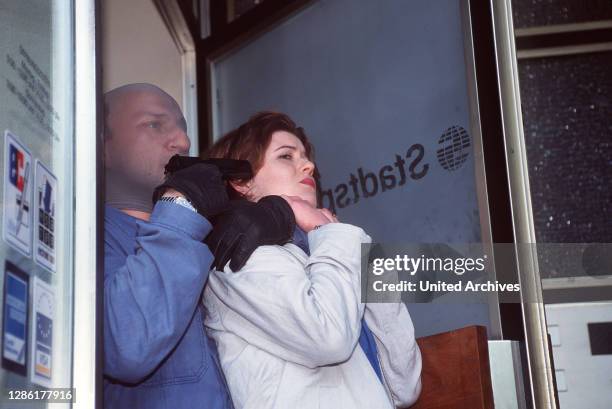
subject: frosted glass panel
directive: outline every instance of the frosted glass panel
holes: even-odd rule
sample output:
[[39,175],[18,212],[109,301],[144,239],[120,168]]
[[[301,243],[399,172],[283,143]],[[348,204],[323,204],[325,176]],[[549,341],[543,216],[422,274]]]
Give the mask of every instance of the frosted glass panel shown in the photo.
[[[73,18],[72,1],[0,0],[0,48],[2,55],[0,62],[0,130],[3,152],[0,160],[3,198],[1,210],[2,240],[0,247],[0,286],[3,290],[0,296],[3,317],[2,336],[2,366],[0,370],[0,407],[14,407],[17,403],[9,401],[11,390],[45,390],[52,387],[70,388],[71,384],[72,350],[72,300],[73,268],[72,264],[73,194],[72,184],[73,172]],[[48,402],[31,400],[19,403],[19,407],[47,407]]]

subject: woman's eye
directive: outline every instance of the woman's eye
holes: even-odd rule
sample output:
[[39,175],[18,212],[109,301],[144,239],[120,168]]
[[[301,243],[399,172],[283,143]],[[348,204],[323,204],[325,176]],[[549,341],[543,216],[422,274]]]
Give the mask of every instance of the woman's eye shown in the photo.
[[284,155],[280,155],[279,158],[284,159],[292,160],[290,159],[292,159],[292,155],[290,154],[282,154]]
[[156,121],[152,122],[147,123],[147,127],[153,129],[157,129],[161,128],[161,123]]

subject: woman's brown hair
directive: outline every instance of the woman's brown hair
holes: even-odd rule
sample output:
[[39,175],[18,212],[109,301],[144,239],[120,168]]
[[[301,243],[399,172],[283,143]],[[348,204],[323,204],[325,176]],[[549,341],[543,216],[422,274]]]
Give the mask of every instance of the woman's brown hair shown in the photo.
[[[297,126],[293,120],[285,114],[271,111],[264,111],[256,114],[238,128],[231,131],[218,140],[207,152],[206,157],[211,158],[220,158],[248,160],[255,175],[262,166],[266,150],[269,146],[273,133],[279,131],[284,131],[294,134],[304,145],[306,156],[313,162],[314,150],[302,128]],[[240,196],[230,187],[229,191],[233,197]],[[241,183],[247,181],[235,181]]]

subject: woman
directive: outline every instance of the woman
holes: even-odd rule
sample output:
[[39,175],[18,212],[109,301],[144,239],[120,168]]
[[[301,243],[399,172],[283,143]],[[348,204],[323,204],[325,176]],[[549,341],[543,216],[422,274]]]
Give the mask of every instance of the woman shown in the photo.
[[258,248],[240,271],[232,272],[230,267],[211,273],[203,299],[208,312],[205,323],[209,334],[217,343],[221,362],[235,406],[254,409],[275,408],[286,409],[309,408],[383,408],[404,407],[413,403],[420,392],[421,359],[408,310],[402,303],[364,304],[360,302],[360,263],[361,243],[370,243],[370,237],[359,227],[339,223],[327,209],[316,209],[315,167],[312,161],[312,148],[302,130],[284,114],[265,112],[256,115],[240,127],[226,135],[212,147],[208,156],[249,160],[255,175],[252,179],[230,182],[231,194],[254,202],[268,195],[281,195],[288,201],[295,215],[297,226],[293,242],[282,246],[263,246]]

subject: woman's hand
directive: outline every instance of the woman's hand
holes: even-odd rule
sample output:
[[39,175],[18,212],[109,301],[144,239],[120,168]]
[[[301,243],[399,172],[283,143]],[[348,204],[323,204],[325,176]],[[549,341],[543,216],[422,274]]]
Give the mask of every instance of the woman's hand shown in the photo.
[[307,233],[314,229],[317,226],[335,222],[338,222],[337,218],[327,209],[318,209],[308,202],[296,196],[291,196],[281,195],[290,205],[294,213],[297,225]]

